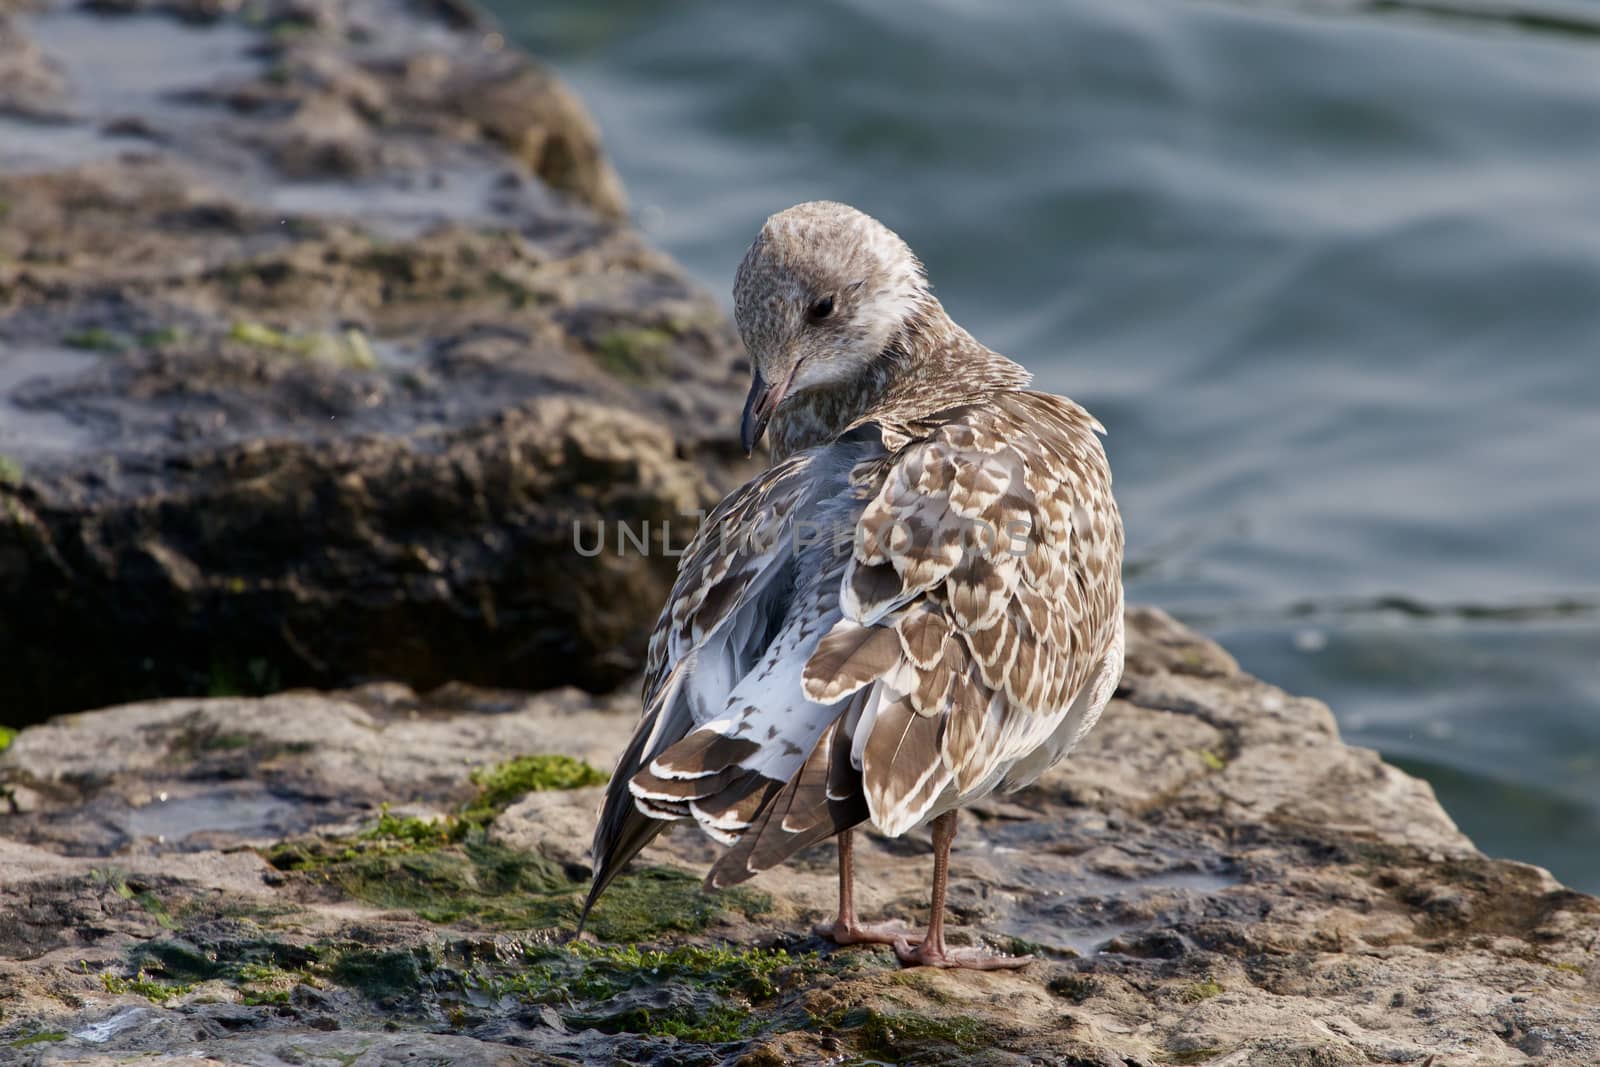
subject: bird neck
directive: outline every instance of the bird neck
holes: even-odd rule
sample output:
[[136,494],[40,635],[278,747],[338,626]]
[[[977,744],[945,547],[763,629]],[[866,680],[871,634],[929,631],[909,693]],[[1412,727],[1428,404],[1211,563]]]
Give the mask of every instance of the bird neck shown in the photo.
[[775,412],[771,428],[772,456],[774,463],[803,449],[832,442],[850,428],[872,421],[898,426],[971,401],[992,392],[1025,388],[1032,377],[1023,367],[982,345],[949,317],[939,302],[930,295],[909,317],[893,341],[854,378],[793,394]]

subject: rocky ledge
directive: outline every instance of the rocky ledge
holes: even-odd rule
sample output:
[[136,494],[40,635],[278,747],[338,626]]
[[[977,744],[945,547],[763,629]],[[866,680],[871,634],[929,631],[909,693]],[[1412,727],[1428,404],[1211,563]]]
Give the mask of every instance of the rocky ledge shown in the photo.
[[[709,896],[698,885],[713,845],[691,830],[667,835],[602,901],[590,941],[569,942],[603,769],[619,750],[638,709],[631,696],[597,698],[572,688],[531,695],[452,687],[422,698],[398,684],[251,699],[173,699],[72,715],[23,731],[0,759],[0,782],[14,812],[0,822],[0,1059],[29,1063],[110,1063],[157,1051],[188,1062],[240,1064],[638,1064],[943,1063],[1127,1065],[1590,1064],[1600,1061],[1600,901],[1561,887],[1544,870],[1481,856],[1450,822],[1425,784],[1338,739],[1328,708],[1245,676],[1224,652],[1152,609],[1132,612],[1125,686],[1083,748],[1029,791],[966,813],[954,856],[952,905],[958,932],[1038,957],[1015,974],[902,970],[885,949],[834,949],[808,932],[833,906],[834,850],[825,844],[735,891]],[[863,841],[859,866],[864,912],[922,922],[930,857],[926,840]]]
[[735,459],[744,367],[733,332],[714,302],[620,220],[621,188],[578,101],[460,2],[392,0],[203,0],[0,3],[0,650],[0,722],[154,696],[266,692],[292,685],[341,686],[387,677],[430,688],[454,679],[527,688],[574,684],[601,691],[633,672],[676,562],[662,552],[575,553],[574,532],[653,531],[711,504]]

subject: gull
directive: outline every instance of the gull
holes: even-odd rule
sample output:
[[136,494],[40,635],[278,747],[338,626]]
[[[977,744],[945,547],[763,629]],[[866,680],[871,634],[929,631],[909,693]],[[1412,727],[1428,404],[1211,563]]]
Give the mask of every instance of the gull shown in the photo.
[[[948,316],[908,244],[878,221],[846,204],[810,201],[769,217],[738,267],[734,289],[736,322],[754,367],[741,430],[745,451],[770,438],[771,466],[721,501],[687,548],[649,646],[642,717],[605,795],[593,843],[593,881],[578,926],[622,867],[673,820],[691,820],[726,848],[706,876],[711,889],[738,883],[831,836],[839,839],[838,917],[816,931],[838,943],[889,943],[905,965],[987,968],[1019,966],[1028,959],[944,942],[944,906],[958,809],[997,791],[1018,791],[1064,757],[1099,719],[1123,669],[1122,529],[1098,422],[1072,400],[1029,389],[1030,373],[977,341]],[[891,838],[928,824],[934,852],[929,924],[921,938],[895,923],[865,924],[854,913],[852,833],[867,822]]]

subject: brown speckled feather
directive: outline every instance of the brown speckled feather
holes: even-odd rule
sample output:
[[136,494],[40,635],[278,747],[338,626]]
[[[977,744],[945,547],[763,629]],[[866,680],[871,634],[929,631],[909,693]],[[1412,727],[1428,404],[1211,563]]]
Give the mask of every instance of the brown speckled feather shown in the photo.
[[[877,647],[876,633],[894,626],[901,647],[897,663],[883,665],[876,680],[888,696],[863,748],[864,783],[876,825],[893,834],[927,819],[936,807],[997,785],[1019,760],[1047,743],[1120,639],[1122,533],[1094,420],[1070,401],[1029,391],[1005,391],[949,411],[889,424],[907,443],[877,462],[877,472],[856,471],[858,482],[878,489],[863,510],[862,528],[899,530],[898,542],[889,552],[869,538],[857,544],[842,596],[844,615],[822,646],[845,634],[854,645]],[[938,719],[934,743],[941,769],[930,776],[927,761],[904,758],[909,712]],[[812,696],[826,696],[833,670],[823,663],[805,676]],[[872,759],[882,730],[894,734],[896,758]],[[962,551],[952,557],[947,548],[950,528],[962,529]],[[944,772],[951,776],[950,797],[943,796]],[[861,685],[860,669],[849,680]]]

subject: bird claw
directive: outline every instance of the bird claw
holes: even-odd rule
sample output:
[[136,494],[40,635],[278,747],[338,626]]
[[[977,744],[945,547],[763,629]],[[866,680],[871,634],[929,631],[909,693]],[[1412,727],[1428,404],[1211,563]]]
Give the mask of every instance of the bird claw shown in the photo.
[[1036,960],[1032,955],[1015,956],[996,952],[982,947],[930,947],[926,940],[914,943],[903,937],[894,941],[894,950],[903,965],[910,967],[921,966],[983,970],[1015,969],[1024,967]]
[[856,944],[876,944],[893,945],[915,932],[899,921],[866,924],[836,920],[828,923],[819,923],[812,929],[817,936],[829,939],[842,946]]

